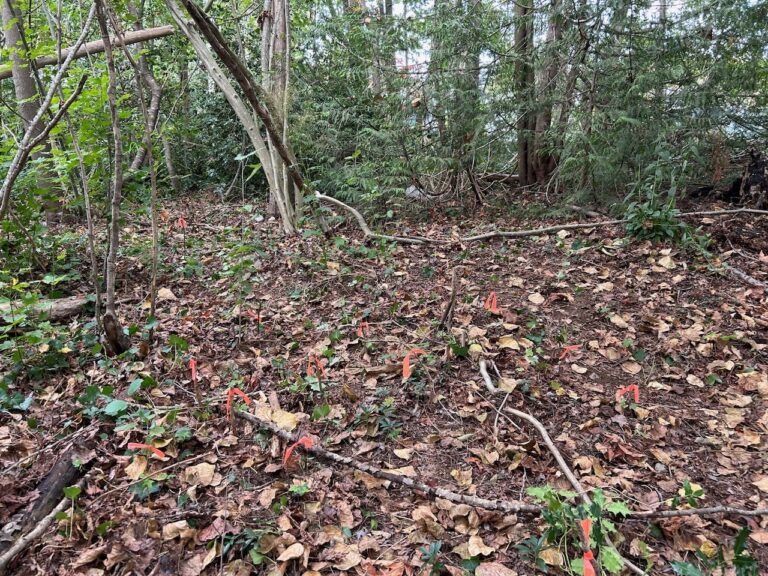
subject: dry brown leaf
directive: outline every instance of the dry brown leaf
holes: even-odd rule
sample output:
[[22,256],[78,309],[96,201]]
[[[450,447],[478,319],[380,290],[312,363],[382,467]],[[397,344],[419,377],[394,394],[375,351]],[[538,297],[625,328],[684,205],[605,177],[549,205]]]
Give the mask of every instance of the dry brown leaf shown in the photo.
[[282,552],[276,560],[280,562],[285,562],[296,559],[301,558],[304,554],[304,548],[303,544],[297,542],[291,545]]
[[183,473],[183,480],[191,485],[208,486],[213,484],[215,473],[215,465],[203,461],[202,463],[186,468]]
[[540,305],[546,301],[545,297],[541,294],[537,292],[528,295],[527,299],[532,303],[536,305]]
[[618,314],[613,314],[609,317],[609,321],[617,327],[625,329],[629,328],[629,325],[623,317]]
[[284,430],[291,431],[295,429],[300,420],[300,416],[280,409],[272,411],[271,420]]
[[157,293],[157,297],[158,301],[173,301],[178,299],[171,290],[167,288],[160,288]]
[[760,544],[768,544],[768,530],[755,530],[750,535],[750,539]]
[[475,535],[470,537],[467,545],[468,551],[471,557],[480,556],[486,556],[495,552],[495,549],[485,544],[480,536]]
[[762,477],[751,483],[755,486],[761,491],[767,493],[768,493],[768,476],[762,476]]
[[497,562],[485,562],[478,565],[475,570],[475,576],[517,576],[517,572]]
[[517,340],[511,335],[506,335],[499,338],[497,342],[498,348],[503,349],[509,349],[513,350],[518,351],[520,350],[520,346]]
[[125,472],[127,476],[130,480],[134,481],[138,480],[145,471],[148,463],[147,458],[141,455],[135,455],[130,464],[125,468]]
[[551,566],[556,566],[558,567],[564,565],[564,559],[563,555],[560,551],[555,548],[546,548],[540,552],[538,557],[548,565]]
[[642,366],[636,362],[632,361],[627,361],[621,365],[622,370],[627,373],[631,375],[635,375],[642,371]]
[[103,555],[107,548],[107,545],[103,545],[96,547],[87,549],[82,551],[72,563],[70,566],[73,569],[81,567],[94,561]]
[[260,493],[259,498],[259,504],[264,508],[269,508],[274,500],[278,491],[277,488],[267,488]]

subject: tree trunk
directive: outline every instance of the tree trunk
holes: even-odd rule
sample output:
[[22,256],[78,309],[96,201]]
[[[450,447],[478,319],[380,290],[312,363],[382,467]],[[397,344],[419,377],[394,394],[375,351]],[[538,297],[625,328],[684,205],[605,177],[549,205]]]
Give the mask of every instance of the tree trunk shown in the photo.
[[[262,70],[262,87],[274,104],[275,121],[281,133],[281,142],[286,143],[288,139],[288,118],[290,49],[290,11],[289,0],[265,0],[262,18],[261,58]],[[270,184],[270,206],[276,209],[285,222],[291,222],[293,229],[300,214],[302,203],[302,191],[295,187],[289,174],[289,168],[282,159],[273,138],[268,134],[267,142],[273,172]]]
[[515,50],[517,60],[515,66],[517,97],[522,103],[522,109],[517,121],[518,143],[518,171],[520,186],[527,186],[535,182],[535,176],[533,168],[533,146],[531,140],[535,121],[530,109],[534,84],[532,59],[533,55],[533,32],[532,19],[533,15],[532,0],[519,0],[515,5],[516,26],[515,35]]
[[123,156],[122,135],[116,93],[117,77],[114,62],[114,57],[108,31],[105,10],[102,0],[96,0],[97,16],[104,44],[109,81],[107,93],[112,125],[114,145],[114,169],[110,209],[109,247],[106,263],[106,311],[102,320],[105,334],[105,342],[109,348],[108,353],[119,354],[130,348],[130,341],[124,333],[116,313],[115,302],[117,266],[117,255],[120,238],[120,208],[122,199],[123,177]]
[[[19,104],[19,112],[24,124],[25,130],[29,128],[40,109],[40,96],[37,90],[30,62],[24,44],[23,15],[18,0],[0,0],[2,4],[2,17],[6,46],[9,50],[12,67],[11,74],[13,79],[16,99]],[[52,175],[46,167],[36,170],[37,181],[36,185],[46,206],[46,219],[50,225],[59,211],[59,201],[55,194]],[[33,160],[39,160],[50,156],[50,145],[46,142],[41,150],[34,151],[29,157]],[[34,128],[32,134],[33,139],[39,136],[45,126],[40,122]]]
[[[174,0],[166,0],[166,5],[178,26],[190,40],[196,52],[212,79],[220,88],[243,125],[254,146],[272,190],[281,194],[277,198],[284,231],[289,234],[297,232],[298,211],[293,206],[301,207],[298,202],[291,206],[291,191],[283,186],[284,181],[274,178],[281,172],[274,168],[272,151],[276,153],[285,168],[283,172],[288,178],[294,189],[294,201],[304,192],[305,183],[296,159],[285,138],[286,128],[277,110],[280,103],[285,110],[285,101],[276,104],[260,84],[256,83],[250,72],[229,47],[209,17],[192,0],[180,0],[196,25],[192,27],[189,20]],[[226,77],[212,53],[212,49],[236,79],[252,111],[248,110],[232,84]],[[269,150],[260,132],[259,124],[263,124],[269,140]],[[325,231],[324,222],[318,216],[318,221]],[[205,36],[207,43],[201,38],[201,33]]]
[[558,12],[560,8],[560,0],[552,0],[550,12],[548,29],[543,49],[544,55],[544,63],[541,70],[536,97],[538,110],[535,121],[535,132],[533,136],[533,153],[532,158],[535,181],[540,184],[547,181],[555,167],[555,157],[547,140],[552,121],[553,97],[555,90],[554,84],[563,62],[557,44],[563,35]]

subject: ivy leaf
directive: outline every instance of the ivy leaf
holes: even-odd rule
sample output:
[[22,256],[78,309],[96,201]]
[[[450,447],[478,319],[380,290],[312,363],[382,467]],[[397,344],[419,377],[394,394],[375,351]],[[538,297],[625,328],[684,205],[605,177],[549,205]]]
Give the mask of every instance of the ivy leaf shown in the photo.
[[614,502],[610,502],[605,508],[606,511],[613,514],[624,516],[629,516],[631,513],[631,511],[624,502],[618,501]]
[[622,570],[624,564],[622,558],[614,548],[610,547],[603,547],[600,553],[600,563],[603,568],[610,573],[617,574]]
[[127,402],[118,399],[114,399],[105,406],[103,410],[104,413],[110,416],[116,416],[126,409],[128,405]]

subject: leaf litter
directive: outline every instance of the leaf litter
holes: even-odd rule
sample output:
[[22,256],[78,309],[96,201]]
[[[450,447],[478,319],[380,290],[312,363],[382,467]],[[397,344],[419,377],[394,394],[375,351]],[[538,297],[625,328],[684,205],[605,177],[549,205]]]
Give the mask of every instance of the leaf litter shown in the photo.
[[[303,573],[310,576],[341,571],[369,576],[429,574],[423,551],[439,540],[444,570],[458,576],[462,561],[476,561],[475,575],[531,574],[532,565],[514,546],[544,529],[540,521],[423,496],[396,484],[309,457],[298,448],[315,444],[430,485],[491,499],[524,500],[526,487],[546,485],[571,489],[532,429],[497,421],[497,406],[487,398],[475,364],[479,357],[494,361],[508,405],[530,413],[543,422],[587,489],[601,488],[638,510],[666,509],[687,485],[701,491],[701,503],[754,509],[768,507],[768,371],[766,367],[768,296],[758,288],[735,285],[680,249],[624,241],[618,228],[467,246],[403,246],[366,243],[349,228],[331,244],[317,237],[283,238],[276,227],[243,209],[235,227],[219,208],[200,200],[185,207],[197,216],[186,228],[184,250],[172,236],[162,255],[167,265],[158,299],[157,343],[144,358],[80,367],[41,383],[21,382],[18,389],[38,395],[25,418],[5,416],[0,431],[0,462],[12,471],[0,478],[0,522],[11,523],[28,506],[37,485],[61,450],[44,448],[63,438],[95,450],[86,491],[77,499],[76,532],[70,536],[62,526],[14,562],[18,570],[49,562],[62,574],[138,573],[199,574]],[[652,560],[658,567],[728,546],[744,523],[750,527],[752,544],[768,543],[768,519],[690,516],[621,524],[621,548],[627,557]],[[145,323],[148,271],[136,256],[122,263],[125,323]],[[112,387],[120,409],[90,425],[76,400],[89,386]],[[244,409],[300,435],[300,442],[288,447],[231,414]],[[462,266],[452,326],[443,334],[435,328],[450,295],[452,270]],[[447,220],[421,226],[420,235],[428,236],[474,224]],[[550,549],[539,558],[554,568],[565,563],[558,550]],[[768,563],[766,548],[751,547],[761,566]],[[134,380],[151,383],[128,395]]]

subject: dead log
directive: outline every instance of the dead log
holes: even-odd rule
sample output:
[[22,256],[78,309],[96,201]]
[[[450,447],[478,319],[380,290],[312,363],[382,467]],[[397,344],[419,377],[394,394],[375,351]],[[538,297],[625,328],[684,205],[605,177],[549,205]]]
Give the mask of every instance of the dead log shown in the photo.
[[[92,299],[88,296],[71,296],[73,297],[51,300],[41,300],[35,303],[26,310],[27,314],[37,317],[44,316],[52,322],[60,322],[79,315],[83,309]],[[16,311],[23,309],[24,305],[20,302],[15,302],[11,303],[0,303],[0,325],[8,322],[4,317],[13,317]]]
[[[124,45],[129,45],[171,35],[175,33],[175,28],[171,25],[156,27],[127,33],[123,35],[121,39],[113,39],[113,45],[119,46]],[[81,58],[90,55],[104,52],[104,44],[102,40],[99,40],[83,44],[74,54],[74,58]],[[57,64],[60,62],[58,55],[48,55],[37,58],[34,62],[35,68],[39,68]],[[11,78],[12,74],[12,70],[10,65],[0,66],[0,80]],[[64,48],[61,52],[61,61],[68,57],[72,48]]]

